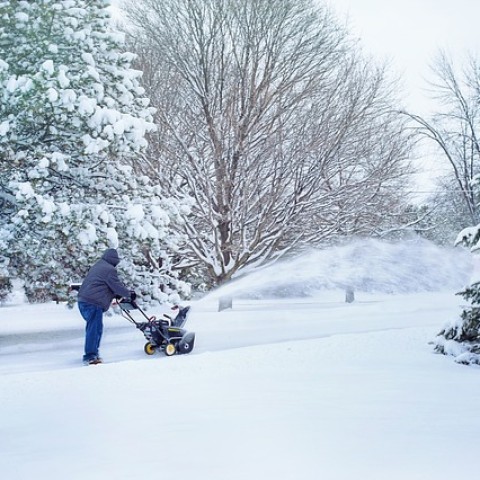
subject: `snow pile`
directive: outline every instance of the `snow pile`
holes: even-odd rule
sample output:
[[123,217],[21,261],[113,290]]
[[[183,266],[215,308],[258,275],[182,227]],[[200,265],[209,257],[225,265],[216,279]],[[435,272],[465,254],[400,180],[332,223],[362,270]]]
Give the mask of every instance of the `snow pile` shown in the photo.
[[[478,368],[463,367],[440,355],[432,355],[428,340],[444,321],[458,310],[459,297],[449,294],[426,293],[396,296],[363,294],[357,303],[349,305],[325,295],[306,301],[238,301],[233,311],[215,313],[216,302],[193,305],[187,328],[197,332],[197,347],[189,356],[145,356],[141,333],[117,317],[108,317],[102,353],[108,363],[88,368],[80,365],[84,324],[77,312],[52,304],[0,308],[0,390],[2,394],[0,449],[1,476],[9,480],[61,480],[67,471],[70,480],[103,479],[135,480],[149,477],[212,480],[276,479],[331,480],[447,480],[471,476],[477,467],[480,386]],[[438,461],[443,458],[459,458],[458,462]]]

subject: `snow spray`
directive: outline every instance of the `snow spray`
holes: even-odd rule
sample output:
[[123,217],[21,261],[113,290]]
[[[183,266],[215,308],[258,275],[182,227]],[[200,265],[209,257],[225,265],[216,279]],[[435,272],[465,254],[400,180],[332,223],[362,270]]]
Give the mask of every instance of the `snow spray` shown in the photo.
[[353,289],[355,291],[389,293],[411,293],[429,291],[457,291],[468,284],[473,270],[473,256],[467,249],[440,247],[427,240],[419,239],[397,242],[390,242],[373,239],[359,239],[346,244],[320,249],[310,250],[296,257],[277,262],[264,268],[260,268],[231,281],[208,294],[203,300],[213,300],[224,297],[248,298],[293,297],[309,296],[323,290]]

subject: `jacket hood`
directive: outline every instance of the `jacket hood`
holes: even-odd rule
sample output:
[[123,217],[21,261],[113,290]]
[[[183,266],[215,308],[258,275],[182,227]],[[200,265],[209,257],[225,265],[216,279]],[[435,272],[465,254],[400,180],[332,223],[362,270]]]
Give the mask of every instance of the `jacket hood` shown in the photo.
[[107,249],[102,256],[102,259],[114,266],[117,266],[120,261],[120,259],[118,253],[116,249]]

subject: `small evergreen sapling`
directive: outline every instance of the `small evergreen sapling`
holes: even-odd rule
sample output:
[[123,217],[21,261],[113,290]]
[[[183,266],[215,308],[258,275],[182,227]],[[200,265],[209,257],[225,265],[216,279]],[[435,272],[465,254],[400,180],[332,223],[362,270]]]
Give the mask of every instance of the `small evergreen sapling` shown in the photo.
[[469,364],[471,363],[480,364],[480,282],[474,283],[458,294],[462,296],[471,306],[469,307],[464,307],[459,319],[446,327],[440,332],[435,344],[435,351],[443,354],[455,356],[458,363]]
[[[464,307],[460,316],[444,328],[438,335],[433,342],[435,351],[442,354],[454,356],[457,363],[468,364],[480,364],[480,281],[473,281],[469,286],[459,293],[470,305]],[[457,237],[455,244],[461,244],[471,249],[474,253],[480,249],[480,225],[476,225],[462,230]],[[480,177],[476,176],[471,184],[478,195],[480,184]]]

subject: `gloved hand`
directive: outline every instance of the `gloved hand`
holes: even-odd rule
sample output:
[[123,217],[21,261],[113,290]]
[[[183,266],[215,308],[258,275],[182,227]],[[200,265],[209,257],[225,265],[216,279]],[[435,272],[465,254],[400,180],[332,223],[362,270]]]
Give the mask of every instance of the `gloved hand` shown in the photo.
[[132,290],[131,292],[130,290],[130,301],[133,303],[137,297],[137,296],[136,292]]

